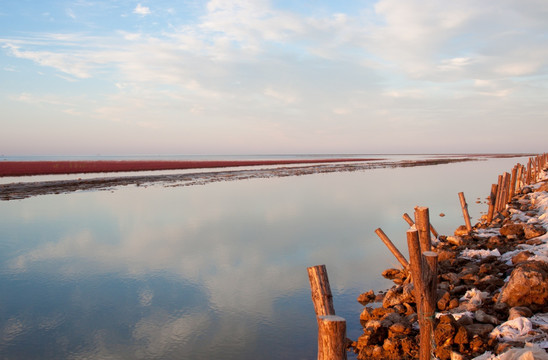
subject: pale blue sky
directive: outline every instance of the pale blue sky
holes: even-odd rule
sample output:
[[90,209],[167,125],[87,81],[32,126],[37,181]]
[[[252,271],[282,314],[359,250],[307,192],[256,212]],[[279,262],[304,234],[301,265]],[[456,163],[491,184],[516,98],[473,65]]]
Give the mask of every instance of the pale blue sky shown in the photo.
[[442,0],[318,1],[214,0],[210,1],[50,0],[0,0],[0,126],[0,154],[14,155],[330,153],[398,153],[545,152],[548,127],[548,1],[542,0]]

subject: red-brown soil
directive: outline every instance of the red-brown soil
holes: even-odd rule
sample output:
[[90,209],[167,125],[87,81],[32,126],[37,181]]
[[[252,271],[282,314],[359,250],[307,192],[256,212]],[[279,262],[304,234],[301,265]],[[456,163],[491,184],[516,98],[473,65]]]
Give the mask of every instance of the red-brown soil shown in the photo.
[[60,174],[90,173],[113,172],[145,171],[154,170],[173,170],[207,168],[216,168],[250,166],[269,165],[304,164],[315,163],[332,163],[379,160],[380,159],[348,158],[339,158],[337,159],[313,159],[291,160],[248,160],[226,161],[149,161],[135,160],[113,161],[99,160],[101,161],[6,161],[0,162],[0,177],[11,176]]

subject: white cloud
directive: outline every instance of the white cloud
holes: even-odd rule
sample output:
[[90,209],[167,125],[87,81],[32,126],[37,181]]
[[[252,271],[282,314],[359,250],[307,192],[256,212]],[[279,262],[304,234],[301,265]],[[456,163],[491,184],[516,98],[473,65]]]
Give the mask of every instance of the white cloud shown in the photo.
[[139,3],[133,11],[133,13],[144,16],[151,14],[150,8],[145,6],[143,6]]

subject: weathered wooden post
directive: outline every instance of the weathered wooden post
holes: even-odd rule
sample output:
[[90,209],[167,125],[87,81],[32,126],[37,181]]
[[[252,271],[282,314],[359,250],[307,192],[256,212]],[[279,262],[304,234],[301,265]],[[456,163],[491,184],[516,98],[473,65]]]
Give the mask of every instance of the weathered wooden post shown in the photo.
[[332,315],[323,315],[318,317],[318,360],[347,360],[345,338],[346,340],[346,320],[340,316]]
[[335,311],[333,303],[333,297],[331,291],[328,277],[326,267],[325,265],[317,265],[307,268],[311,290],[311,294],[316,316],[327,315],[335,315]]
[[421,252],[421,246],[419,238],[419,231],[414,228],[407,230],[407,238],[410,262],[410,268],[412,277],[420,331],[419,360],[430,360],[433,349],[432,341],[433,331],[433,322],[435,307],[435,300],[431,301],[435,296],[436,291],[432,290],[432,286],[436,286],[437,276],[434,276],[435,280],[431,280],[435,270],[437,275],[437,254],[429,251],[422,253],[426,255],[424,261]]
[[378,228],[374,231],[397,259],[404,268],[406,268],[410,265],[406,259],[388,237],[380,228]]
[[460,201],[461,206],[463,215],[468,232],[472,231],[472,227],[468,210],[468,207],[466,202],[465,197],[463,192],[459,192],[458,194]]
[[317,319],[318,327],[318,360],[346,360],[346,319],[335,315],[335,311],[333,303],[333,298],[325,265],[318,265],[307,268],[311,290],[311,294]]
[[492,220],[494,215],[495,209],[496,197],[498,186],[497,184],[492,184],[491,191],[489,198],[489,205],[487,217],[487,223],[490,223]]
[[[415,224],[411,217],[406,213],[404,213],[402,217],[409,225],[409,226],[413,226]],[[432,234],[436,240],[439,236],[439,234],[438,232],[430,222],[430,230]]]
[[523,165],[522,165],[518,163],[518,169],[516,187],[515,192],[517,192],[522,187],[523,183]]
[[504,204],[503,209],[505,208],[507,203],[509,203],[511,199],[510,195],[511,179],[511,174],[506,172],[505,175],[505,196],[504,200],[505,200]]
[[429,218],[429,211],[428,207],[420,207],[418,205],[415,209],[415,225],[418,232],[421,249],[423,251],[431,251],[430,223]]
[[500,205],[501,199],[502,189],[503,181],[502,183],[503,177],[504,176],[500,175],[498,176],[497,189],[496,199],[495,208],[495,212],[500,212]]
[[512,169],[511,178],[511,183],[509,193],[509,199],[512,199],[515,194],[517,179],[518,166],[517,165]]

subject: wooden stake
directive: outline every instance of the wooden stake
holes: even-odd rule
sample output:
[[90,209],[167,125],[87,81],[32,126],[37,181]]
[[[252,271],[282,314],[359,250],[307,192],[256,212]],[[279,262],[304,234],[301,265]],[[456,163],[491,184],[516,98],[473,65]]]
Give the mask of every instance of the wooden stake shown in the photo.
[[498,186],[497,184],[492,184],[491,191],[489,198],[489,205],[487,217],[487,221],[489,224],[492,220],[494,215],[495,209],[496,197]]
[[[415,225],[415,224],[411,217],[406,213],[403,214],[403,219],[411,226]],[[430,222],[430,230],[435,239],[439,238],[439,234]]]
[[503,177],[504,176],[500,175],[498,177],[497,190],[495,207],[494,211],[496,212],[500,212],[500,206],[502,190],[502,186],[503,182],[502,183]]
[[459,192],[458,194],[460,201],[461,206],[463,215],[468,232],[472,231],[472,227],[469,214],[467,205],[464,194],[463,192]]
[[515,192],[517,192],[522,188],[523,180],[523,165],[519,164],[518,165],[518,169],[516,187]]
[[334,315],[323,315],[318,317],[318,360],[347,360],[346,347],[346,321],[344,318]]
[[404,268],[406,268],[410,265],[406,259],[388,237],[380,228],[378,228],[374,231],[397,259]]
[[422,257],[420,248],[419,233],[417,229],[410,229],[406,231],[409,254],[411,275],[413,282],[415,299],[417,310],[420,332],[419,360],[430,360],[432,351],[432,346],[429,333],[427,333],[428,327],[424,309],[425,288],[424,281],[422,274]]
[[333,303],[333,297],[331,291],[326,268],[326,265],[318,265],[307,268],[311,290],[311,294],[316,316],[329,315],[335,315],[335,311]]
[[434,322],[437,299],[437,283],[438,261],[438,255],[436,252],[428,251],[422,253],[423,265],[423,280],[425,296],[423,299],[424,303],[422,312],[424,317],[423,321],[425,329],[420,332],[420,341],[421,347],[427,343],[431,344],[432,351],[435,347],[434,336]]
[[431,249],[430,227],[429,216],[429,211],[428,207],[420,207],[416,206],[415,209],[415,225],[418,231],[421,249],[423,251],[430,251]]
[[517,177],[518,167],[516,164],[513,169],[511,175],[511,182],[509,192],[509,199],[512,199],[515,194],[515,190],[517,181]]

